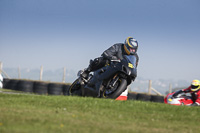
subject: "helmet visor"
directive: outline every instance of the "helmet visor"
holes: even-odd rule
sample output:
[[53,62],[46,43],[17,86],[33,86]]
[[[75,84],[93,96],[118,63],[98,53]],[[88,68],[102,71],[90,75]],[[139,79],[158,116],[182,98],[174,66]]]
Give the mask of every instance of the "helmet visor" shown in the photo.
[[131,47],[137,47],[137,42],[131,39],[130,42]]
[[192,90],[193,89],[196,89],[200,86],[191,85]]
[[191,91],[196,91],[200,89],[199,85],[191,85]]

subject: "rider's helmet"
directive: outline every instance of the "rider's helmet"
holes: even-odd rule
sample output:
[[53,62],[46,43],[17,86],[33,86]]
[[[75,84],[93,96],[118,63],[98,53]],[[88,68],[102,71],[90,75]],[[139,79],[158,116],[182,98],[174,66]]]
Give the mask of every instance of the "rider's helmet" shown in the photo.
[[200,81],[198,80],[193,80],[191,84],[191,91],[198,91],[200,88]]
[[124,48],[125,52],[129,55],[134,55],[137,51],[138,47],[138,43],[137,40],[131,37],[128,37],[125,41],[124,45],[125,43]]

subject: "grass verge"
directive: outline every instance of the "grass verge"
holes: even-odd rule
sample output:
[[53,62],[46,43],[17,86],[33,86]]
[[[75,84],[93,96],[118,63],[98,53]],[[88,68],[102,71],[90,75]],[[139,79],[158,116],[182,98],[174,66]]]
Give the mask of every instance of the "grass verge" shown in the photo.
[[49,133],[61,132],[66,133],[75,133],[79,132],[84,133],[113,132],[117,133],[126,132],[131,133],[135,132],[148,133],[163,132],[172,133],[177,132],[186,133],[190,132],[195,133],[199,133],[200,129],[198,124],[200,121],[199,113],[200,109],[199,107],[173,106],[160,103],[156,103],[137,101],[117,101],[109,99],[103,99],[83,97],[59,96],[45,96],[35,95],[13,94],[4,94],[0,93],[0,133],[26,133],[31,132],[44,133],[48,132]]

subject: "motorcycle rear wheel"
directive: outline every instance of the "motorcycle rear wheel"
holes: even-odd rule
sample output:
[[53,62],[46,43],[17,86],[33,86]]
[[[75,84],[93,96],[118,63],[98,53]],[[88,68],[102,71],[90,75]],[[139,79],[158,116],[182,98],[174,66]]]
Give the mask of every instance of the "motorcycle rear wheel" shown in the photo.
[[81,84],[79,82],[80,79],[79,78],[77,79],[73,82],[69,88],[69,95],[74,96],[82,96]]
[[119,80],[121,79],[118,80],[119,84],[117,88],[118,89],[114,89],[116,90],[110,94],[106,94],[106,88],[103,92],[103,96],[104,98],[108,98],[115,99],[120,96],[121,93],[124,92],[127,87],[127,81],[128,80],[124,79]]

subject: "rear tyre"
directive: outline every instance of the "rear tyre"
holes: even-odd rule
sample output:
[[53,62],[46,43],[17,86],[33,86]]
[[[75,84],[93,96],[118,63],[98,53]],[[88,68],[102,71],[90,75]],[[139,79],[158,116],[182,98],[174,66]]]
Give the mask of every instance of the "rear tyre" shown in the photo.
[[74,96],[82,96],[81,84],[79,82],[80,79],[79,78],[75,80],[69,88],[69,95]]
[[107,90],[105,88],[105,91],[103,93],[103,97],[108,98],[117,99],[115,98],[119,97],[122,92],[124,92],[127,87],[127,80],[124,79],[118,80],[118,84],[119,83],[117,87],[117,89],[114,89],[116,90],[109,94],[106,93]]

